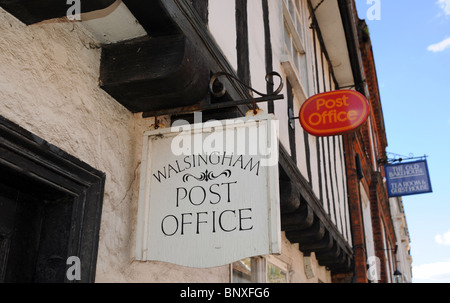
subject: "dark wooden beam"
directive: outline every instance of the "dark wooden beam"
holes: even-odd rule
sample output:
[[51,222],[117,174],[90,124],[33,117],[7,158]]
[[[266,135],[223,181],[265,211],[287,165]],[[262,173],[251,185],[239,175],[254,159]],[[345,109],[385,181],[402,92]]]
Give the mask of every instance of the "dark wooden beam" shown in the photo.
[[247,5],[247,0],[235,0],[236,12],[235,11],[236,27],[236,39],[237,61],[237,74],[240,80],[249,85],[251,84],[250,74],[249,51],[248,28]]
[[282,220],[281,225],[283,231],[294,231],[299,232],[307,228],[311,227],[314,221],[314,212],[306,203],[302,203],[299,208],[295,212],[291,213],[283,213],[283,206],[281,209],[282,214],[281,215]]
[[[10,181],[21,181],[19,190],[23,190],[23,185],[30,185],[32,190],[38,187],[49,187],[55,193],[59,193],[70,196],[73,204],[73,210],[70,228],[71,232],[68,247],[68,256],[78,256],[81,261],[81,282],[95,282],[95,278],[99,236],[106,175],[87,164],[66,153],[58,148],[1,116],[0,117],[0,172],[9,172],[14,180],[7,180],[7,176],[2,176],[1,181],[16,188],[19,184]],[[36,197],[34,190],[32,195]]]
[[[227,96],[210,101],[207,87],[209,80],[209,76],[217,72],[225,72],[233,75],[237,74],[211,36],[205,23],[205,16],[200,16],[197,10],[189,0],[164,0],[148,1],[124,0],[125,3],[152,38],[145,41],[132,41],[120,44],[104,46],[102,58],[100,83],[103,89],[132,112],[158,113],[180,107],[184,107],[203,110],[202,104],[249,99],[248,89],[234,81],[224,78],[223,83],[227,91]],[[243,116],[250,109],[252,105],[236,105]]]
[[[67,4],[65,0],[0,0],[0,6],[21,21],[28,25],[55,18],[63,17],[67,15],[67,11],[71,8],[73,4]],[[86,13],[106,8],[116,2],[116,0],[82,0],[80,3],[80,13]]]
[[[206,64],[210,69],[212,74],[219,72],[225,72],[236,75],[236,71],[232,67],[211,35],[202,18],[191,4],[189,0],[159,0],[163,6],[173,20],[185,35],[196,47],[198,52],[203,58]],[[248,98],[248,90],[238,83],[224,79],[224,84],[231,100],[240,100]],[[237,107],[244,116],[251,106],[242,105]]]
[[[273,53],[271,39],[270,25],[269,12],[269,7],[268,0],[262,0],[263,19],[264,27],[265,52],[265,59],[266,73],[273,71]],[[268,104],[268,113],[274,113],[274,104],[271,100]],[[268,93],[273,93],[273,84],[267,83],[266,89]]]
[[326,231],[324,226],[321,222],[321,221],[316,218],[315,219],[313,225],[305,229],[303,229],[299,231],[287,231],[286,233],[286,237],[293,243],[300,243],[304,242],[313,243],[313,242],[321,240],[324,236]]
[[148,35],[152,37],[159,36],[172,35],[177,33],[181,33],[181,31],[175,22],[171,18],[160,1],[158,0],[145,0],[147,1],[139,0],[123,0],[123,2],[145,30],[147,31]]
[[[347,261],[352,259],[353,253],[351,246],[344,238],[323,208],[314,193],[311,187],[301,174],[297,167],[284,147],[280,143],[280,148],[279,161],[281,169],[280,176],[288,177],[302,196],[300,207],[305,204],[313,211],[313,221],[312,225],[310,224],[305,228],[302,223],[306,215],[302,211],[286,214],[282,214],[282,226],[286,232],[287,238],[293,243],[298,243],[304,245],[312,245],[309,247],[303,247],[307,253],[312,251],[317,252],[316,255],[319,261],[336,271],[346,271],[350,269],[348,266],[343,266],[343,264],[351,264]],[[333,261],[331,257],[339,253],[343,255],[342,258],[337,258]],[[299,224],[300,228],[296,229],[294,224]],[[332,241],[333,246],[329,249],[330,241]]]
[[209,70],[202,57],[191,42],[182,34],[141,38],[111,45],[104,46],[102,52],[100,79],[100,86],[120,103],[133,112],[141,112],[154,111],[192,105],[197,103],[207,96],[209,80]]
[[327,231],[324,236],[321,240],[317,241],[310,242],[304,241],[305,242],[300,242],[299,245],[300,250],[304,252],[304,253],[313,252],[317,253],[321,252],[325,252],[330,250],[333,248],[334,242],[333,237],[332,239]]
[[291,213],[296,211],[300,207],[301,201],[300,202],[301,197],[300,193],[296,190],[295,185],[290,181],[279,180],[280,188],[280,206],[282,214],[287,213]]

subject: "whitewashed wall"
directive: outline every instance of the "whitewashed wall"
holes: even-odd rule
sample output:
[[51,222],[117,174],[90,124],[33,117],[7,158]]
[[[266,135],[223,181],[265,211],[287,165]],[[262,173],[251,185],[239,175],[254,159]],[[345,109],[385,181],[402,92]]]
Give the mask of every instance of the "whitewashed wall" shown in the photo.
[[226,57],[228,58],[229,62],[234,69],[237,70],[236,34],[235,4],[235,1],[209,0],[209,19],[208,26],[210,31]]

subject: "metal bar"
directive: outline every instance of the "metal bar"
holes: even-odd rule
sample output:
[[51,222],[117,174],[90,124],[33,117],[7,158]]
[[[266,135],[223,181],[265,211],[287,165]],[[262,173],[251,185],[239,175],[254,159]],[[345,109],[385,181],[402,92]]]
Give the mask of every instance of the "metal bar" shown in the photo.
[[226,108],[249,104],[271,101],[279,100],[284,99],[284,95],[280,94],[281,95],[267,96],[258,98],[241,100],[233,101],[222,102],[211,104],[199,104],[191,106],[180,107],[168,109],[159,110],[155,111],[143,112],[142,117],[145,118],[167,115],[173,115],[190,114],[195,112],[211,110]]
[[243,82],[238,78],[231,74],[224,72],[219,72],[214,74],[210,80],[209,88],[211,93],[216,97],[221,97],[226,94],[226,89],[222,86],[222,90],[217,93],[214,89],[214,85],[220,76],[225,76],[232,79],[238,83],[245,87],[249,90],[252,91],[260,96],[265,97],[272,96],[276,95],[280,93],[284,86],[283,80],[280,74],[276,72],[272,71],[267,74],[265,78],[266,82],[270,84],[274,84],[271,79],[274,76],[278,77],[280,80],[279,86],[276,91],[268,94],[264,94],[254,89]]

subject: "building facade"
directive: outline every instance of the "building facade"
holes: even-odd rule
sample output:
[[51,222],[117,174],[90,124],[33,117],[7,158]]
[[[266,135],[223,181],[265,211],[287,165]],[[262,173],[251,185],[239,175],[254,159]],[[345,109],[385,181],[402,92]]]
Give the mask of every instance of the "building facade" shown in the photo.
[[[0,233],[0,281],[165,282],[367,282],[371,257],[376,257],[381,265],[373,280],[390,283],[396,267],[394,250],[397,240],[383,180],[383,170],[378,161],[387,145],[370,41],[362,22],[357,17],[354,2],[349,0],[322,1],[318,0],[205,0],[123,1],[103,0],[66,4],[55,1],[0,1],[0,140],[1,197]],[[278,172],[281,254],[256,256],[218,267],[198,269],[154,261],[139,261],[135,259],[143,140],[143,134],[150,129],[168,127],[177,120],[194,121],[193,112],[202,112],[202,121],[238,118],[256,110],[255,104],[221,105],[254,97],[247,86],[270,95],[277,92],[283,99],[258,103],[259,110],[273,114],[279,122],[279,151]],[[354,133],[329,137],[314,137],[303,130],[297,117],[300,107],[312,95],[341,89],[353,89],[365,95],[371,106],[370,121]],[[209,86],[212,74],[225,73],[234,77],[224,81],[225,95],[217,97]],[[278,92],[276,83],[264,79],[274,71],[281,75],[285,86]],[[67,274],[71,256],[81,263],[73,276]],[[20,252],[33,247],[33,255]]]
[[392,214],[397,242],[395,248],[396,246],[396,262],[397,262],[395,267],[398,275],[396,283],[412,283],[412,260],[410,243],[411,243],[407,222],[403,205],[403,201],[401,197],[394,198],[390,198],[391,214]]

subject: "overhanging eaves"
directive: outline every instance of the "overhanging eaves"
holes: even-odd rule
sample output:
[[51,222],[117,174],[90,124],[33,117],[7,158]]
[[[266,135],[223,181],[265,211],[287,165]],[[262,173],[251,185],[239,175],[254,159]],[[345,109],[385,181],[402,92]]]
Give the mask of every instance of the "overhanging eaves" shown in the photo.
[[348,272],[351,268],[353,253],[352,248],[348,242],[333,223],[328,215],[325,211],[306,180],[302,176],[296,165],[282,145],[280,145],[279,165],[280,167],[280,201],[282,217],[281,223],[282,229],[291,243],[298,243],[301,251],[306,254],[314,252],[318,260],[320,265],[328,267],[334,272]]
[[359,79],[355,79],[355,74],[357,66],[352,61],[356,59],[355,46],[353,44],[354,36],[352,20],[351,9],[347,1],[335,0],[322,1],[320,0],[311,0],[311,4],[313,12],[319,26],[323,41],[331,63],[339,88],[355,88]]

